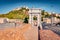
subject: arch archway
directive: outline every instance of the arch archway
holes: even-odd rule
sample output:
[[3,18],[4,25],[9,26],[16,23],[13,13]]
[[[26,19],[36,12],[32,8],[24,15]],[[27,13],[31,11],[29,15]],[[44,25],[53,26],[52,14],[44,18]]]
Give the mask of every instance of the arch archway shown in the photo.
[[41,30],[42,29],[41,20],[41,11],[43,10],[39,9],[35,9],[31,8],[33,9],[29,9],[29,23],[33,26],[34,26],[33,17],[36,16],[37,18],[37,28],[39,25]]

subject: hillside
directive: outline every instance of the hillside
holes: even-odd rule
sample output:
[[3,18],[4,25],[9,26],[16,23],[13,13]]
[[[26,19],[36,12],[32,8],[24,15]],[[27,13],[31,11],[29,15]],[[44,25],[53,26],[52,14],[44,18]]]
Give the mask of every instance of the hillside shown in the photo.
[[8,13],[4,14],[0,14],[0,17],[5,17],[11,19],[23,19],[29,15],[27,13],[28,9],[22,7],[21,9],[17,10],[13,10]]
[[[23,7],[19,8],[13,10],[8,13],[4,14],[0,14],[0,17],[5,17],[11,19],[24,19],[26,16],[28,19],[28,11],[30,10]],[[46,13],[44,9],[42,12],[42,18],[46,17],[50,17],[50,15],[47,11]]]

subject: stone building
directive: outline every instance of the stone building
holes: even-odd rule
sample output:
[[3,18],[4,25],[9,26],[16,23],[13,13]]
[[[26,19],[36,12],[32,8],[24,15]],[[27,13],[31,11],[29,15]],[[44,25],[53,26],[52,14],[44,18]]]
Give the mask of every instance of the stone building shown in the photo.
[[56,23],[60,22],[60,19],[56,18],[57,17],[53,17],[51,18],[43,18],[43,22],[50,23]]
[[43,22],[47,23],[51,23],[51,19],[49,18],[43,18]]
[[10,20],[8,18],[0,18],[0,23],[6,23]]

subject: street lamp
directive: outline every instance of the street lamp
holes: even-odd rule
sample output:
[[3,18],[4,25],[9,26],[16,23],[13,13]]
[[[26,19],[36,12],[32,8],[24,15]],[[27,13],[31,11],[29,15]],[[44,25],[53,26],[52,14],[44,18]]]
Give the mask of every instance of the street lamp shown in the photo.
[[53,20],[54,22],[53,17],[53,16],[55,12],[51,12],[51,26],[53,26]]

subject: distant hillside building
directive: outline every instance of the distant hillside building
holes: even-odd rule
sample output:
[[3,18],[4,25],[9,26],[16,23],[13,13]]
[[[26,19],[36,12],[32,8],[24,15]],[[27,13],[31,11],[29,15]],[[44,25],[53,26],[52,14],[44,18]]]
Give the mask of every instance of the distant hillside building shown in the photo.
[[51,23],[55,23],[60,22],[60,19],[59,19],[55,17],[51,18],[53,19],[49,18],[43,18],[43,22],[49,23],[53,22]]
[[0,18],[0,23],[7,23],[8,22],[8,18]]
[[55,15],[60,17],[60,14],[57,14]]
[[43,22],[50,23],[51,23],[51,19],[49,18],[43,18]]
[[16,10],[20,10],[22,8],[17,8],[13,9],[13,11]]

